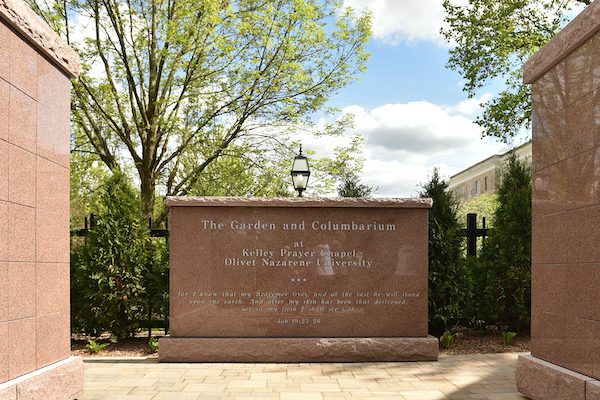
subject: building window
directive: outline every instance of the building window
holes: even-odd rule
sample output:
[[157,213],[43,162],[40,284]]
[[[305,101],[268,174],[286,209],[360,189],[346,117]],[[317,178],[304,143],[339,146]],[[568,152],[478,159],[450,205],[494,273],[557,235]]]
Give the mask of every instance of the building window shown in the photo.
[[475,192],[476,194],[480,194],[481,193],[481,189],[480,180],[476,180],[475,185]]
[[487,175],[484,179],[484,191],[487,192],[488,190],[488,179]]

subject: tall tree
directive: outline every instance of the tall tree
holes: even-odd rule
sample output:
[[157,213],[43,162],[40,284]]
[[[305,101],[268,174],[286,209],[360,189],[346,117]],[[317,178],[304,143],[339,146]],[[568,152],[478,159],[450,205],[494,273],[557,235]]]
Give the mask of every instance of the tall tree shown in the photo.
[[[121,169],[124,164],[133,163],[139,183],[145,217],[154,214],[157,186],[165,195],[185,195],[194,188],[212,163],[225,156],[234,145],[244,148],[249,146],[260,152],[285,150],[288,132],[293,128],[312,129],[311,114],[322,109],[330,95],[349,83],[358,72],[365,70],[368,56],[365,50],[371,29],[369,16],[356,17],[350,9],[341,9],[340,2],[312,0],[76,0],[71,3],[57,0],[53,3],[29,0],[37,11],[72,43],[82,57],[83,71],[78,81],[74,82],[73,121],[106,166],[112,170]],[[87,24],[91,35],[80,42],[74,40],[77,28]],[[340,125],[332,124],[325,133],[339,132]]]
[[446,13],[445,20],[448,26],[440,31],[448,42],[455,45],[450,51],[448,67],[459,72],[465,81],[464,90],[470,97],[474,97],[477,90],[498,79],[505,79],[505,89],[487,103],[482,114],[476,121],[484,130],[484,135],[497,137],[507,141],[522,129],[530,127],[531,110],[530,87],[522,83],[522,67],[531,56],[554,36],[565,22],[571,9],[576,5],[588,5],[592,0],[469,0],[466,4],[452,0],[444,0],[443,5]]
[[428,182],[422,185],[420,197],[433,199],[433,206],[429,213],[429,329],[433,334],[438,335],[449,328],[460,319],[465,317],[465,310],[469,303],[471,290],[469,280],[469,276],[466,264],[462,262],[462,247],[463,239],[460,224],[457,217],[458,205],[455,199],[448,190],[448,183],[440,177],[437,167]]
[[529,327],[531,311],[531,221],[531,168],[529,164],[519,159],[512,153],[503,168],[501,183],[498,189],[498,207],[495,213],[493,234],[485,241],[481,259],[486,281],[481,286],[481,297],[485,306],[481,319],[493,320],[518,329]]

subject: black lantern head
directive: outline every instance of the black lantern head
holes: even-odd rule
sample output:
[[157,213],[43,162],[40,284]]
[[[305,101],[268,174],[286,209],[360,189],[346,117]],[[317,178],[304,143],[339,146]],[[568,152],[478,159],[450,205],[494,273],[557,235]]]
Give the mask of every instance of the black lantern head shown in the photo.
[[299,154],[295,158],[292,167],[291,174],[294,188],[298,191],[300,197],[302,197],[302,193],[307,187],[308,182],[310,175],[310,170],[307,158],[302,154],[302,147],[300,146]]

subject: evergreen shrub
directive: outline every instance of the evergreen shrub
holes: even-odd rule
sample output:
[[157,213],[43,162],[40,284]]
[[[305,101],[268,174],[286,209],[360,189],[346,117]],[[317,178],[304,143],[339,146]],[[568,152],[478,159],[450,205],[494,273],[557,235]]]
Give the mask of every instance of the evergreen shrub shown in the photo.
[[480,319],[511,327],[520,330],[528,328],[530,324],[531,300],[531,170],[529,165],[512,154],[503,168],[502,176],[498,196],[499,205],[495,213],[493,234],[485,241],[482,254],[478,263],[481,270],[478,274],[476,295],[482,300],[477,312]]
[[134,334],[142,322],[156,313],[166,313],[168,287],[167,289],[168,254],[165,246],[154,243],[143,220],[138,195],[125,175],[118,171],[103,181],[94,209],[95,225],[90,228],[84,243],[78,246],[73,246],[71,264],[71,307],[73,330],[95,336],[108,332],[117,338],[125,338]]
[[467,266],[463,254],[464,239],[457,215],[458,207],[457,201],[447,189],[449,184],[441,178],[438,170],[434,169],[431,180],[422,186],[421,197],[433,199],[433,205],[429,213],[429,329],[432,334],[439,336],[460,321],[463,321],[469,317],[469,307],[472,289]]

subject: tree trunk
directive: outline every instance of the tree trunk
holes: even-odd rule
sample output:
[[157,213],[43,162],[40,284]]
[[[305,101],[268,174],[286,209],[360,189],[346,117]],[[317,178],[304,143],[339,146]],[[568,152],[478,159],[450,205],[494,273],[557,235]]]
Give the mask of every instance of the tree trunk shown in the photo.
[[141,193],[143,216],[147,222],[149,218],[154,218],[155,191],[155,183],[150,174],[140,174],[141,182]]

